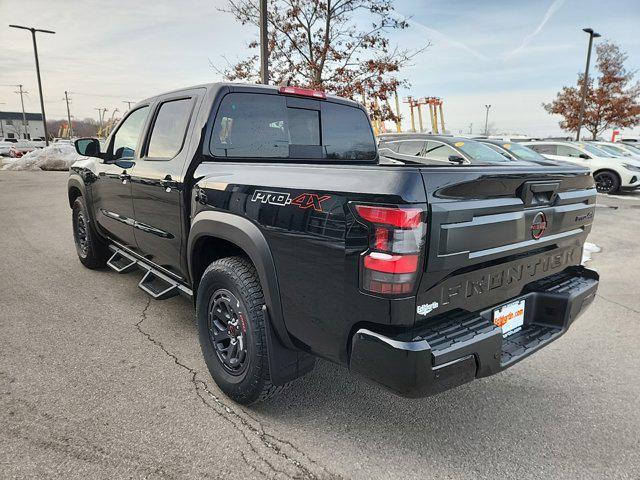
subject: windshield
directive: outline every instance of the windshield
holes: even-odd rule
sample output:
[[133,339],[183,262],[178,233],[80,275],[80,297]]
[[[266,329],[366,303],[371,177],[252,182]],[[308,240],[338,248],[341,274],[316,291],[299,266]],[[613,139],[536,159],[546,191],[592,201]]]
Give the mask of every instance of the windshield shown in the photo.
[[575,144],[579,147],[595,156],[600,157],[605,157],[612,158],[617,156],[619,155],[613,155],[604,150],[601,149],[589,144],[585,144],[579,143],[581,144]]
[[629,153],[618,147],[609,145],[598,145],[598,149],[599,148],[613,155],[618,156],[624,156],[628,157],[633,155]]
[[480,142],[465,139],[464,141],[455,142],[453,145],[471,159],[472,163],[481,162],[493,163],[498,162],[502,163],[511,161],[501,154],[495,151],[488,146]]
[[629,152],[630,152],[634,155],[640,155],[640,148],[637,147],[633,145],[628,144],[624,144],[624,149]]
[[516,156],[520,158],[525,160],[538,161],[547,161],[547,159],[538,153],[531,149],[525,146],[515,143],[506,143],[501,145],[511,152]]

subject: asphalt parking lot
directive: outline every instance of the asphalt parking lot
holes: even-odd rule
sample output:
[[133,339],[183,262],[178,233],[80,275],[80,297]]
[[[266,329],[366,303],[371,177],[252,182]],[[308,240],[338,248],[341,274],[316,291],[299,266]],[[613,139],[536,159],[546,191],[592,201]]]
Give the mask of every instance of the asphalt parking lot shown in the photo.
[[567,335],[505,372],[431,398],[416,400],[401,399],[348,373],[347,369],[324,362],[278,397],[251,409],[233,404],[218,391],[202,361],[190,301],[180,298],[154,302],[136,287],[141,275],[88,271],[77,261],[71,234],[70,211],[66,199],[66,172],[0,172],[0,439],[0,477],[123,478],[503,478],[640,478],[640,195],[601,196],[590,241],[603,249],[589,263],[602,274],[598,298]]

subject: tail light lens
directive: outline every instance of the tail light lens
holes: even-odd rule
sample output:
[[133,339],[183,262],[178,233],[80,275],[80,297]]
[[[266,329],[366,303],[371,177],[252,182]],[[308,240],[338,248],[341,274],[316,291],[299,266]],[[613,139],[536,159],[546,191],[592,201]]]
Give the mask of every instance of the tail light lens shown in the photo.
[[414,289],[419,266],[420,254],[426,230],[425,211],[420,208],[415,208],[362,205],[356,205],[355,208],[359,216],[369,224],[371,233],[368,251],[363,255],[361,264],[362,276],[362,289],[378,294],[393,295],[410,294]]

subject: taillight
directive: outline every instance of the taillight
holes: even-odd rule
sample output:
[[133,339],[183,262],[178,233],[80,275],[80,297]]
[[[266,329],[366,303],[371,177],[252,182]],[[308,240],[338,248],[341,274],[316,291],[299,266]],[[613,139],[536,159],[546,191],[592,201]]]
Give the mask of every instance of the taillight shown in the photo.
[[424,240],[426,226],[425,219],[425,211],[420,208],[395,207],[364,205],[356,205],[355,209],[360,217],[370,224],[370,235],[369,250],[362,256],[362,288],[373,293],[394,295],[403,294],[409,294],[413,292],[419,267],[420,253]]

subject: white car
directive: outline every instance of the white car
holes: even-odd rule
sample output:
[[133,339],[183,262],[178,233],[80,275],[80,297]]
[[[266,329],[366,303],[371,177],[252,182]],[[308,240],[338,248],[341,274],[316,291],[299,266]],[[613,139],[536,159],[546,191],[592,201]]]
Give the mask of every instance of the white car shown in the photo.
[[628,157],[615,156],[589,143],[560,141],[542,141],[528,142],[522,143],[549,159],[566,161],[588,167],[593,174],[598,192],[605,193],[613,193],[622,190],[632,190],[640,187],[640,160]]
[[640,159],[640,149],[630,144],[621,143],[621,142],[616,143],[610,142],[599,141],[597,142],[592,142],[593,145],[600,149],[604,150],[613,155],[618,156],[625,157],[629,157],[637,159]]

